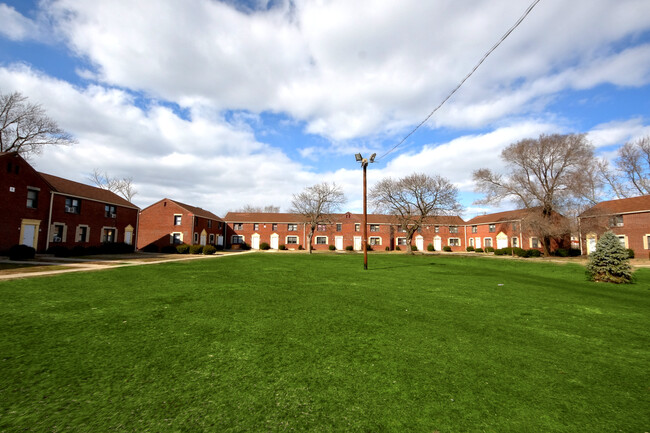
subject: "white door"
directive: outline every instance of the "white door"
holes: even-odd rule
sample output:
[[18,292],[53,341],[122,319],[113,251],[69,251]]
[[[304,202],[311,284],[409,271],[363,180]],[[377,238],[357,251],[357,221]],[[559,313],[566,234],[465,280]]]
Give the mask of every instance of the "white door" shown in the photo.
[[254,249],[259,249],[260,241],[260,235],[258,234],[253,234],[251,238],[251,248]]
[[435,236],[433,240],[434,250],[436,251],[440,251],[442,250],[442,246],[441,237],[439,236]]
[[475,237],[475,248],[481,248],[481,238],[477,237],[476,239]]
[[125,244],[130,245],[131,245],[132,241],[132,236],[133,232],[129,231],[125,231]]
[[223,239],[224,239],[222,235],[219,235],[217,239],[217,245],[219,246],[223,246]]
[[354,250],[358,251],[361,250],[362,250],[362,237],[360,236],[354,236]]
[[270,249],[278,249],[279,247],[279,235],[275,234],[272,234],[270,239],[271,241]]
[[422,236],[420,235],[419,234],[416,238],[416,246],[419,252],[424,250],[424,240]]
[[508,246],[508,236],[502,232],[497,235],[497,249],[507,248]]
[[594,237],[591,237],[587,239],[587,254],[591,254],[592,252],[596,251],[597,241],[598,240]]
[[343,250],[343,236],[336,236],[335,239],[335,248],[338,250]]
[[35,248],[34,241],[34,239],[36,231],[36,226],[34,225],[23,225],[23,236],[21,242],[21,244],[31,247]]
[[207,242],[207,235],[205,231],[201,233],[200,240],[200,245],[201,245],[205,246]]

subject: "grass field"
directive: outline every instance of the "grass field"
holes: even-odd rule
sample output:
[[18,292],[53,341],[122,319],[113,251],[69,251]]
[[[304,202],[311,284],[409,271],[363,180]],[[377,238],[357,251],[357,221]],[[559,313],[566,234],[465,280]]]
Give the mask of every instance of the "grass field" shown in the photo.
[[617,286],[587,282],[581,266],[510,260],[441,256],[370,255],[370,269],[364,272],[361,255],[250,254],[242,256],[154,265],[0,282],[0,431],[77,432],[130,431],[215,431],[508,432],[650,432],[650,270],[638,270],[635,285]]

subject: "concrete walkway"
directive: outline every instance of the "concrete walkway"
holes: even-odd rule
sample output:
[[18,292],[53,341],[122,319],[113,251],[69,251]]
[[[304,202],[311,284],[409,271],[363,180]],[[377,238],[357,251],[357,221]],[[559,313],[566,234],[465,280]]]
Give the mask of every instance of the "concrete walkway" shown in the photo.
[[[254,251],[243,251],[220,253],[213,255],[167,255],[160,257],[145,255],[141,256],[137,253],[127,256],[121,256],[111,257],[103,256],[95,258],[63,258],[48,256],[37,256],[36,260],[22,261],[14,261],[6,259],[0,259],[0,264],[29,265],[23,268],[0,270],[0,281],[7,280],[45,276],[74,272],[103,270],[121,267],[145,265],[192,260],[215,259],[250,253]],[[46,269],[49,267],[56,267],[56,269]],[[43,270],[35,270],[43,266]]]

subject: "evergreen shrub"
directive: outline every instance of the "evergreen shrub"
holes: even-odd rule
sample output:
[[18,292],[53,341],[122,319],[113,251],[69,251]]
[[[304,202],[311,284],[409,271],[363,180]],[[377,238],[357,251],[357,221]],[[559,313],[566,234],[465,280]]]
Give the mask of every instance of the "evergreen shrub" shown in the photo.
[[483,249],[479,247],[480,248],[475,248],[474,251],[478,253],[483,253],[484,251]]
[[587,266],[587,275],[592,281],[618,283],[630,283],[632,280],[632,272],[629,260],[629,254],[621,244],[617,236],[610,231],[608,231],[601,236],[597,243],[596,250],[590,254]]
[[474,252],[475,250],[476,249],[472,246],[468,246],[467,248],[466,246],[466,251],[469,252]]
[[260,245],[260,250],[269,250],[270,248],[270,247],[269,243],[265,242],[262,242]]
[[329,247],[328,247],[330,251],[335,251],[336,249],[337,248],[333,245],[329,245]]
[[171,245],[166,245],[162,247],[161,246],[160,252],[166,254],[174,254],[178,253],[177,246]]
[[26,245],[13,245],[9,250],[9,256],[10,260],[24,260],[33,259],[35,256],[35,249]]
[[434,244],[429,243],[427,246],[427,250],[431,252],[435,251],[435,249],[433,245]]
[[179,244],[181,245],[177,245],[176,248],[177,253],[182,254],[188,254],[189,252],[190,246],[186,244]]
[[445,245],[447,246],[443,246],[443,251],[447,252],[451,252],[452,250],[451,246]]
[[214,255],[217,250],[215,246],[211,245],[205,245],[203,249],[203,254],[206,255]]

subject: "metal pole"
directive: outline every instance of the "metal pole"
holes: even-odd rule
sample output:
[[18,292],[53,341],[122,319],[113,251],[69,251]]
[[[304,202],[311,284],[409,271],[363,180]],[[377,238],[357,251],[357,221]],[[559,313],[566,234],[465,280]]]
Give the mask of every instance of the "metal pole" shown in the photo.
[[363,238],[364,264],[364,270],[368,269],[367,244],[367,195],[366,172],[368,162],[364,159],[362,163],[363,171],[363,211],[364,215]]

